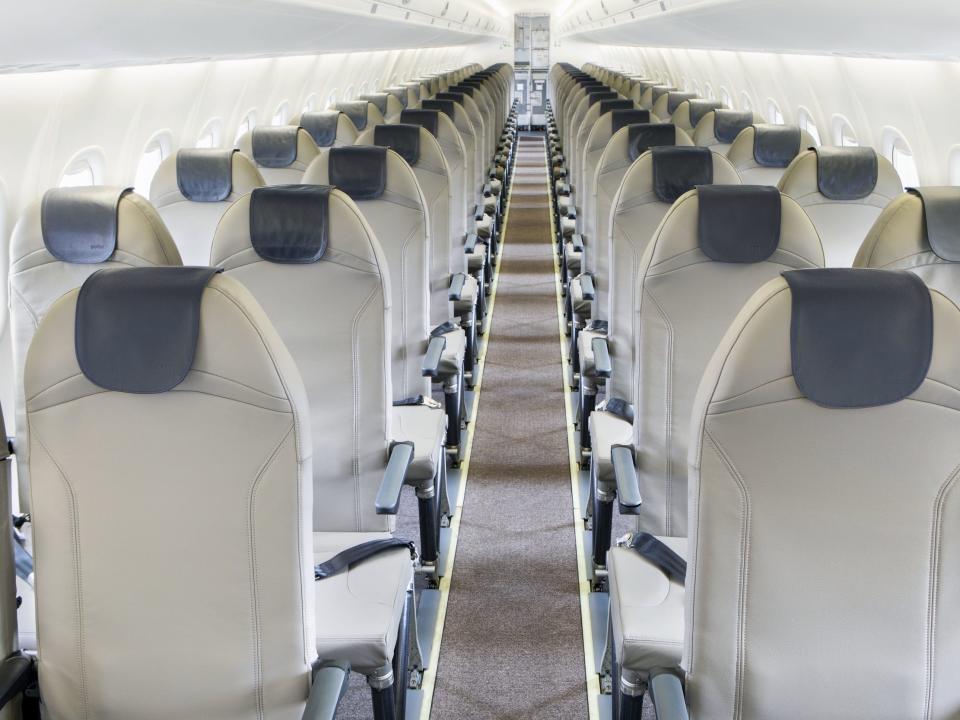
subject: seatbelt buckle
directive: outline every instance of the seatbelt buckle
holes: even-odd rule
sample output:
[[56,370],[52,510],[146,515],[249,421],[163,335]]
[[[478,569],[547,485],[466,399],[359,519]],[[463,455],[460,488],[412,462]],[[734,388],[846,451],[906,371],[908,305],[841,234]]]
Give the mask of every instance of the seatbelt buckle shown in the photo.
[[618,547],[631,547],[634,540],[635,534],[634,532],[628,532],[618,538],[614,544]]

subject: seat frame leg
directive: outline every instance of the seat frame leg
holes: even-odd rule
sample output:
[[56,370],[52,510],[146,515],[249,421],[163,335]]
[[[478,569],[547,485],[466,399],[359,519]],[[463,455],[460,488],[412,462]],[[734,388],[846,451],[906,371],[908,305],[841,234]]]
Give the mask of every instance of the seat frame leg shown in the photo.
[[614,495],[600,488],[595,460],[591,455],[590,469],[592,508],[592,559],[594,572],[595,584],[602,587],[605,578],[607,554],[610,548],[612,539],[612,530]]

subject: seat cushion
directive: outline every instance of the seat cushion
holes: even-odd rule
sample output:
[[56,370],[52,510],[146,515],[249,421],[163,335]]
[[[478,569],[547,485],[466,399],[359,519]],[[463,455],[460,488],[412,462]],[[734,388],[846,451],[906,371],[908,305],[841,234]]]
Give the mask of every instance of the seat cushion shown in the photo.
[[486,258],[486,243],[477,242],[472,253],[468,253],[467,256],[468,269],[471,273],[478,271],[485,266]]
[[[372,557],[340,574],[315,583],[317,651],[320,659],[346,660],[358,673],[369,673],[392,661],[397,639],[399,622],[403,612],[407,590],[413,580],[413,568],[409,553],[402,548]],[[342,550],[367,541],[389,537],[386,533],[315,533],[313,537],[315,563],[323,562]]]
[[[668,579],[664,573],[632,549],[615,547],[608,554],[610,613],[615,653],[623,669],[642,672],[657,668],[674,668],[680,665],[684,635],[684,586]],[[682,557],[687,557],[687,538],[660,537],[662,541]]]
[[486,239],[491,236],[493,224],[493,220],[490,215],[484,214],[481,220],[475,220],[475,231],[478,237]]
[[[571,302],[574,314],[580,319],[589,318],[592,311],[592,301],[584,298],[582,285],[580,281],[580,275],[571,279],[570,284],[570,294]],[[579,261],[582,265],[582,253],[577,254],[581,256]],[[569,265],[568,259],[568,267],[572,273],[573,267]]]
[[[463,290],[461,294],[461,300],[454,302],[454,311],[456,315],[462,318],[469,316],[476,306],[479,289],[479,282],[475,276],[467,274],[464,283]],[[482,262],[482,257],[478,259]]]
[[411,480],[428,480],[433,478],[436,474],[443,451],[443,440],[446,428],[446,415],[442,407],[431,404],[395,406],[392,410],[392,440],[396,442],[412,442],[414,446],[414,455],[408,470],[407,477]]
[[562,217],[560,221],[560,227],[561,233],[564,238],[571,238],[576,232],[576,221],[566,217]]
[[581,271],[583,258],[583,253],[575,250],[572,242],[567,242],[564,246],[564,261],[566,265],[568,273],[573,275],[577,274]]
[[591,377],[595,375],[595,358],[592,345],[593,338],[606,338],[606,333],[598,331],[585,329],[580,331],[577,337],[578,353],[581,372],[582,373]]
[[20,649],[31,651],[37,650],[36,617],[36,600],[33,587],[20,577],[16,577],[16,591],[17,597],[21,598],[21,603],[17,611],[17,626],[19,645]]
[[466,343],[466,336],[464,330],[459,327],[443,335],[446,340],[446,344],[441,355],[440,370],[441,377],[451,377],[459,373],[463,366]]
[[602,409],[598,409],[590,414],[589,421],[589,428],[591,440],[592,456],[599,481],[613,481],[613,471],[611,453],[613,445],[630,444],[633,440],[633,428],[631,424],[619,417]]

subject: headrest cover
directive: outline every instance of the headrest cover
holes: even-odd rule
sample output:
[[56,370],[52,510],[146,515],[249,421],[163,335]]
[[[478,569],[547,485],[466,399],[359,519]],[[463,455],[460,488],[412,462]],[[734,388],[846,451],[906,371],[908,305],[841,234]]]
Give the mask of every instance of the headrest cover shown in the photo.
[[232,160],[235,149],[224,150],[220,149],[180,149],[176,156],[176,172],[178,188],[183,196],[192,202],[221,202],[229,196],[232,190]]
[[439,111],[435,110],[402,110],[400,117],[400,123],[407,124],[415,124],[425,128],[435,137],[438,135],[439,123]]
[[662,123],[631,124],[628,128],[628,156],[631,162],[635,160],[641,155],[654,147],[663,146],[673,146],[676,142],[676,127],[672,124]]
[[652,98],[655,103],[659,98],[665,94],[675,91],[675,89],[671,86],[665,86],[660,85],[652,87]]
[[832,408],[865,408],[894,403],[907,397],[919,388],[926,376],[931,362],[933,341],[933,316],[930,292],[919,277],[909,272],[866,269],[834,268],[783,272],[792,292],[791,349],[793,375],[799,388],[807,398],[821,406]]
[[329,150],[328,174],[330,183],[348,195],[354,200],[371,200],[381,197],[386,187],[387,171],[387,148],[375,146],[349,146]]
[[628,99],[610,99],[601,101],[600,104],[599,114],[602,116],[615,110],[631,110],[634,106],[633,101]]
[[844,201],[861,199],[870,195],[875,188],[878,180],[879,167],[876,151],[868,147],[848,147],[844,148],[814,148],[818,156],[818,186],[820,193],[831,200]]
[[691,126],[695,128],[707,113],[723,108],[722,102],[713,100],[695,99],[689,100],[689,117]]
[[941,259],[951,262],[960,262],[960,187],[927,187],[923,188],[912,188],[907,191],[920,197],[923,205],[924,220],[926,236],[932,251]]
[[714,135],[721,143],[728,144],[732,144],[738,135],[745,129],[753,124],[753,115],[752,111],[738,111],[726,109],[719,109],[715,111],[714,126]]
[[299,126],[265,126],[263,127],[255,127],[252,132],[252,154],[258,165],[268,168],[282,168],[290,166],[296,159],[297,155]]
[[75,352],[80,369],[91,382],[104,389],[127,393],[162,393],[171,390],[182,382],[192,367],[199,335],[202,293],[217,269],[206,267],[139,267],[100,270],[87,278],[81,287],[77,298],[75,321]]
[[760,166],[766,167],[785,168],[800,153],[801,135],[800,127],[769,124],[757,124],[755,128],[753,151],[754,159]]
[[367,125],[368,107],[368,102],[363,100],[343,102],[337,104],[335,108],[348,116],[358,130],[361,131],[365,129]]
[[654,81],[641,80],[636,83],[640,87],[641,94],[645,92],[649,89],[660,86],[660,82]]
[[668,92],[667,108],[667,112],[672,115],[679,107],[684,102],[695,99],[698,97],[695,93],[681,92]]
[[595,104],[602,101],[618,99],[618,93],[609,91],[605,91],[603,92],[588,92],[588,107],[592,107]]
[[391,125],[380,125],[374,128],[374,145],[389,148],[400,154],[410,165],[416,165],[420,156],[420,138],[421,126],[413,124],[395,124]]
[[78,264],[95,264],[107,261],[114,253],[117,246],[119,201],[130,189],[100,186],[59,188],[50,189],[44,194],[41,204],[41,228],[44,244],[51,255],[64,262]]
[[456,92],[464,94],[472,97],[474,93],[477,88],[473,86],[466,84],[460,84],[452,86],[448,89],[451,92]]
[[648,124],[650,121],[650,110],[640,109],[616,110],[612,110],[611,123],[611,133],[614,134],[622,128],[628,125],[639,124]]
[[422,108],[426,110],[434,110],[445,113],[451,120],[455,120],[455,103],[450,100],[438,100],[433,99],[429,100],[424,100],[421,104]]
[[437,100],[449,100],[457,103],[464,104],[466,94],[458,92],[452,92],[451,91],[438,93],[435,96]]
[[252,247],[260,257],[269,262],[285,264],[305,264],[315,262],[323,258],[328,242],[329,195],[332,187],[317,185],[284,185],[257,188],[252,191],[250,199],[249,221]]
[[726,263],[757,263],[768,259],[778,247],[781,229],[781,195],[778,189],[772,186],[728,185],[705,185],[698,188],[699,213],[698,222],[698,233],[700,249],[712,260]]
[[651,151],[653,156],[653,176],[655,193],[662,202],[673,203],[686,192],[700,185],[709,185],[713,183],[713,164],[712,153],[708,148],[696,147],[652,147]]
[[389,95],[386,93],[377,93],[375,94],[364,94],[359,96],[360,100],[368,102],[375,105],[384,116],[387,112],[388,100]]
[[394,96],[401,104],[406,109],[408,98],[406,88],[400,87],[390,87],[392,88],[387,88],[386,92]]
[[318,147],[332,147],[335,143],[337,135],[339,119],[341,114],[339,110],[329,110],[325,111],[302,113],[300,120],[300,125],[312,138]]

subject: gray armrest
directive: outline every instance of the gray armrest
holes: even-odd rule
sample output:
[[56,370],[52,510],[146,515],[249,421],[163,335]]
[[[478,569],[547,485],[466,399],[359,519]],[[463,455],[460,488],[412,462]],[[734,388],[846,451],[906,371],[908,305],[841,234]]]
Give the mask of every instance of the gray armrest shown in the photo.
[[439,365],[441,361],[442,354],[445,348],[447,341],[444,336],[441,335],[430,338],[427,349],[422,362],[421,370],[422,376],[426,377],[435,378],[439,375]]
[[567,211],[566,217],[571,220],[576,220],[577,216],[576,207],[572,204]]
[[30,685],[34,681],[35,675],[34,663],[30,658],[18,652],[7,657],[0,665],[0,708],[4,707],[14,699],[23,693]]
[[485,197],[491,197],[493,194],[492,185],[488,182],[483,187],[483,193]]
[[398,511],[400,499],[400,494],[405,483],[407,471],[414,455],[414,444],[408,441],[395,443],[391,446],[390,455],[375,502],[376,513],[383,515],[395,515]]
[[591,275],[585,273],[579,277],[582,295],[585,300],[595,300],[595,289],[592,277]]
[[450,286],[448,292],[448,300],[457,302],[461,300],[466,279],[466,275],[463,273],[457,273],[452,276]]
[[655,671],[649,685],[650,693],[654,704],[657,720],[689,720],[682,684],[679,677],[671,672],[665,671],[657,673]]
[[557,190],[557,194],[561,196],[569,196],[571,193],[570,185],[567,183],[561,183]]
[[465,249],[465,254],[472,254],[474,251],[479,239],[476,234],[471,233],[467,235],[464,247]]
[[332,662],[326,662],[319,665],[315,671],[309,696],[302,716],[303,720],[333,720],[339,703],[346,691],[349,683],[350,671],[350,665],[346,663]]
[[621,514],[635,515],[640,513],[642,502],[639,487],[639,480],[634,460],[634,451],[631,446],[623,445],[613,445],[611,452],[611,457],[616,483],[619,508]]
[[607,338],[596,337],[591,340],[591,346],[594,356],[594,363],[595,373],[598,377],[605,378],[610,378],[612,374],[612,366],[609,354],[609,347]]
[[574,251],[581,253],[584,252],[583,238],[582,234],[574,233],[571,238],[571,243],[573,246]]

